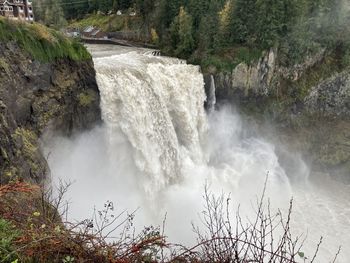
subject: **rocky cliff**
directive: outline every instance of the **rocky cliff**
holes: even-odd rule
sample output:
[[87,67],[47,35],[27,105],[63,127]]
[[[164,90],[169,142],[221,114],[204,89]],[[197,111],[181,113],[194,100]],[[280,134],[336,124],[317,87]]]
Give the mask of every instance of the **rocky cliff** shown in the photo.
[[0,46],[0,184],[16,178],[20,178],[40,183],[48,173],[46,160],[39,147],[39,139],[43,132],[50,129],[69,135],[79,130],[90,128],[100,120],[99,97],[92,60],[74,60],[70,58],[59,58],[53,59],[49,62],[43,62],[36,59],[19,44],[15,41],[1,41]]
[[[253,115],[259,119],[272,120],[277,127],[277,132],[281,140],[297,151],[301,151],[315,169],[339,175],[345,181],[350,182],[350,72],[349,68],[342,64],[342,53],[336,49],[331,51],[321,50],[316,54],[305,59],[303,63],[287,68],[280,65],[277,50],[271,50],[264,53],[260,59],[250,65],[243,63],[239,64],[232,72],[218,73],[214,75],[218,103],[225,101],[234,104],[247,114]],[[211,79],[209,75],[205,77],[207,86],[210,86]],[[267,134],[268,138],[276,135]]]

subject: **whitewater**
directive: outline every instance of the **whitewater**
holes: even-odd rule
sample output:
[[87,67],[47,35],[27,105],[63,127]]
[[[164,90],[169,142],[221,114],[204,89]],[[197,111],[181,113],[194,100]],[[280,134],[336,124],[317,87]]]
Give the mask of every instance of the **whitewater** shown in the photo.
[[[43,138],[43,149],[47,153],[53,184],[62,179],[73,183],[65,199],[70,203],[69,219],[79,221],[91,217],[94,207],[102,206],[105,201],[111,200],[120,211],[126,209],[131,212],[136,209],[135,226],[141,228],[147,225],[161,225],[166,215],[165,233],[170,241],[193,244],[195,237],[191,230],[191,223],[200,224],[200,214],[203,209],[203,193],[206,185],[217,196],[230,194],[233,208],[241,205],[241,212],[248,217],[254,215],[252,204],[261,193],[268,174],[267,195],[274,209],[287,209],[293,196],[292,230],[294,235],[305,234],[307,238],[304,251],[306,255],[312,255],[321,235],[324,239],[316,262],[331,262],[340,245],[342,250],[337,262],[350,262],[350,187],[331,180],[328,176],[320,175],[318,180],[311,180],[309,168],[298,153],[288,153],[294,161],[292,172],[288,172],[281,166],[274,143],[264,140],[252,125],[247,124],[232,106],[222,106],[215,109],[215,94],[209,94],[210,111],[206,112],[203,105],[206,100],[203,76],[199,67],[188,64],[182,59],[154,56],[148,49],[136,49],[112,46],[100,46],[92,45],[88,47],[94,58],[96,76],[101,96],[102,125],[69,139],[58,136]],[[211,91],[216,90],[212,80]]]

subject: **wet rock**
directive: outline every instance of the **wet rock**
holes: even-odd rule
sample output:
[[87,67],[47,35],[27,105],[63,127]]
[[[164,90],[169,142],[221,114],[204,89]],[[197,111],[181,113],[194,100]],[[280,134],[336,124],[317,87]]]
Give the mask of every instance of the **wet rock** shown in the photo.
[[350,116],[350,71],[345,71],[330,78],[324,81],[312,89],[308,96],[305,99],[305,110],[310,114],[315,114],[324,116],[329,117],[339,116],[346,117]]
[[257,62],[249,65],[243,62],[236,66],[231,73],[219,73],[214,76],[217,89],[217,96],[219,100],[223,99],[232,101],[236,101],[268,96],[270,91],[269,89],[276,67],[276,51],[273,49],[265,53]]
[[[91,128],[100,121],[101,117],[99,106],[100,99],[92,61],[74,61],[67,59],[63,59],[47,63],[32,60],[17,44],[12,43],[0,44],[0,168],[0,183],[5,183],[15,178],[22,178],[29,181],[42,182],[49,172],[46,161],[39,147],[39,137],[47,130],[51,129],[64,135],[71,135],[78,131]],[[89,99],[85,99],[82,105],[81,100],[81,94],[89,94]]]

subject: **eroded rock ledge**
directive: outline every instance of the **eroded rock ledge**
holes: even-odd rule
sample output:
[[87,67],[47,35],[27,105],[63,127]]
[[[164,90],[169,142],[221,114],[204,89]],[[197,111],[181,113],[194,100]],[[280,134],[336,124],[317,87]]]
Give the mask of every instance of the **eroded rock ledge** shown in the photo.
[[215,78],[217,102],[226,102],[236,105],[245,115],[252,115],[263,123],[267,120],[276,127],[272,135],[272,129],[264,129],[266,137],[275,140],[276,138],[291,149],[304,154],[304,158],[311,164],[314,170],[328,173],[350,184],[350,69],[341,63],[343,54],[337,50],[329,51],[322,50],[312,57],[306,58],[304,63],[288,68],[284,68],[278,64],[278,54],[274,49],[264,53],[261,59],[251,65],[241,63],[231,72],[213,74],[213,78],[207,75],[205,79],[208,88],[211,80]]
[[0,43],[0,183],[5,183],[12,179],[19,178],[35,182],[41,182],[49,172],[45,158],[40,150],[38,139],[46,129],[52,129],[65,135],[70,135],[77,131],[90,128],[100,121],[101,117],[99,105],[100,98],[95,76],[92,60],[76,61],[69,59],[58,59],[49,63],[45,63],[34,60],[14,42]]

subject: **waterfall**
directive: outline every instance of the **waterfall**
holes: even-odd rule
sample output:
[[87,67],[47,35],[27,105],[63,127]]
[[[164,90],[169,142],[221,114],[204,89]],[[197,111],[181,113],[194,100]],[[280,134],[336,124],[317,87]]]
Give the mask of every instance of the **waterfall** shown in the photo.
[[[104,125],[70,139],[57,136],[48,140],[44,146],[54,182],[61,179],[75,182],[65,198],[70,202],[69,219],[82,220],[90,217],[95,205],[101,205],[107,200],[113,200],[120,209],[131,211],[140,206],[140,211],[136,214],[135,225],[141,228],[148,225],[161,225],[167,212],[166,234],[171,242],[191,243],[194,239],[191,229],[191,221],[200,226],[198,215],[203,209],[202,195],[206,184],[214,195],[231,194],[233,209],[239,205],[242,218],[255,216],[254,206],[256,197],[260,195],[267,173],[269,173],[266,196],[270,199],[271,207],[284,209],[288,206],[290,198],[294,197],[292,220],[293,229],[297,230],[295,235],[308,232],[308,245],[303,252],[307,255],[312,255],[321,235],[325,236],[325,243],[320,250],[320,262],[329,262],[340,244],[350,251],[350,212],[348,205],[349,189],[326,181],[313,186],[307,179],[309,170],[301,158],[297,158],[286,149],[282,156],[293,161],[287,170],[282,167],[273,143],[265,141],[254,129],[254,125],[244,122],[236,111],[230,107],[215,108],[215,83],[212,75],[208,100],[212,109],[206,114],[203,105],[206,100],[203,77],[198,66],[188,65],[185,61],[172,58],[153,56],[149,50],[104,46],[91,46],[101,98],[101,108]],[[292,184],[288,177],[305,178],[300,184]],[[338,262],[348,262],[350,255],[347,251]]]
[[194,162],[202,162],[204,158],[201,143],[207,131],[207,121],[203,105],[205,98],[203,77],[198,66],[188,65],[181,60],[166,58],[157,58],[147,55],[134,53],[126,55],[125,54],[95,59],[95,64],[97,79],[101,94],[102,117],[110,132],[121,130],[127,137],[134,150],[133,154],[136,165],[143,174],[149,178],[145,187],[149,193],[161,190],[171,183],[181,180],[183,159],[189,156]]
[[256,185],[248,190],[253,193],[262,186],[266,173],[270,173],[270,182],[277,185],[272,189],[277,193],[281,189],[286,192],[290,192],[288,179],[284,171],[280,166],[273,145],[254,138],[243,139],[244,130],[239,118],[232,116],[232,111],[224,110],[219,113],[215,113],[215,81],[212,75],[208,101],[211,109],[211,114],[207,116],[203,106],[206,99],[203,76],[198,66],[188,65],[185,61],[173,58],[161,57],[155,57],[148,53],[130,52],[125,54],[113,55],[106,57],[98,57],[94,59],[97,80],[101,95],[101,103],[102,117],[109,135],[109,152],[111,157],[120,147],[118,134],[123,133],[131,147],[133,161],[139,172],[137,176],[142,182],[142,187],[147,194],[148,198],[159,198],[160,193],[168,191],[169,187],[173,185],[179,185],[201,174],[197,181],[203,187],[206,180],[218,183],[218,189],[222,187],[220,179],[227,181],[227,191],[237,190],[241,185],[250,184],[250,180],[256,181]]
[[208,97],[208,108],[209,112],[215,110],[216,100],[216,89],[215,80],[213,75],[210,75],[210,85]]

